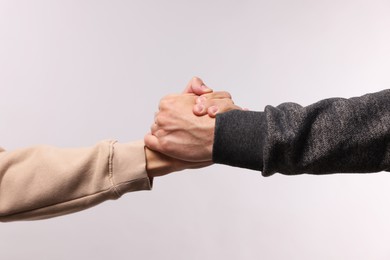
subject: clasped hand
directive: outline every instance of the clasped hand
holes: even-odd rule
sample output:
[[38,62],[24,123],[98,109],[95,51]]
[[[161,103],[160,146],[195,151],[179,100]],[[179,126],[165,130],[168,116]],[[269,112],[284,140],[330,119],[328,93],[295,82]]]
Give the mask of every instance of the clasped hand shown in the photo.
[[[186,88],[182,94],[169,95],[160,100],[159,110],[155,115],[154,122],[151,127],[151,132],[146,135],[144,140],[147,147],[184,163],[187,162],[206,164],[212,164],[212,150],[214,139],[215,118],[217,114],[235,109],[242,109],[236,106],[228,92],[214,92],[204,84],[201,79],[194,77],[188,84]],[[190,166],[189,168],[195,168]]]

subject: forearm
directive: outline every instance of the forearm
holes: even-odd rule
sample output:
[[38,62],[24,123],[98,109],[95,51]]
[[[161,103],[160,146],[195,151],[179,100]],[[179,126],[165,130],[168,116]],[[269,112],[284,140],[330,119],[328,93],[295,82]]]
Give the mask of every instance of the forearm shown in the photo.
[[324,100],[307,107],[292,103],[286,103],[276,107],[267,106],[264,112],[235,111],[217,116],[215,140],[213,150],[213,158],[215,162],[241,167],[261,170],[266,177],[276,172],[291,175],[305,173],[316,174],[362,172],[376,172],[386,170],[390,167],[390,98],[390,89],[381,92],[370,94],[357,98],[345,99],[338,98]]
[[113,141],[104,141],[91,148],[63,149],[46,146],[35,147],[8,152],[4,151],[0,152],[0,221],[6,221],[47,218],[82,210],[90,207],[109,199],[117,199],[126,192],[149,189],[151,185],[145,169],[145,155],[143,142],[136,142],[124,144],[120,144]]

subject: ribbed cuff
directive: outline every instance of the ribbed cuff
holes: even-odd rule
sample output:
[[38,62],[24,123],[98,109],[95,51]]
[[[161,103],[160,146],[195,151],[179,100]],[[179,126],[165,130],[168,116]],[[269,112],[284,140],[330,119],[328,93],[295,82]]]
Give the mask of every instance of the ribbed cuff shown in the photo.
[[216,163],[262,171],[263,166],[263,151],[264,141],[266,134],[265,114],[262,112],[257,112],[237,110],[227,112],[217,115],[216,120],[215,135],[213,149],[213,161]]

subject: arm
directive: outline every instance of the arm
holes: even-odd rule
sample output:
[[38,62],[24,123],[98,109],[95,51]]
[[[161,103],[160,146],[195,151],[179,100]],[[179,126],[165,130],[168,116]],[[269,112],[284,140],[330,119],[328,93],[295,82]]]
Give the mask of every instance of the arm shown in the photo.
[[215,140],[213,148],[213,158],[215,162],[262,171],[265,177],[277,172],[290,175],[295,174],[308,173],[312,174],[377,172],[387,170],[390,165],[390,89],[380,92],[349,99],[336,98],[323,100],[312,105],[305,107],[292,103],[286,103],[276,107],[267,106],[264,112],[234,111],[217,116]]
[[[151,189],[153,177],[162,176],[172,172],[190,168],[197,168],[210,165],[210,162],[194,163],[184,162],[151,150],[145,147],[142,141],[123,144],[112,141],[103,141],[90,148],[63,149],[47,146],[41,146],[11,151],[6,151],[0,148],[0,221],[5,221],[43,219],[83,210],[110,199],[116,199],[128,192]],[[206,87],[201,79],[194,77],[187,85],[185,92],[199,95],[213,92],[210,88]]]
[[0,154],[0,220],[5,221],[46,218],[70,213],[88,208],[109,199],[117,199],[126,192],[151,189],[151,183],[145,169],[145,159],[143,142],[137,142],[122,144],[111,141],[103,141],[93,147],[72,149],[63,149],[47,146],[34,147],[7,152],[3,150]]
[[194,163],[182,162],[145,148],[142,141],[126,143],[118,143],[114,141],[103,141],[93,147],[64,149],[48,146],[40,146],[11,151],[0,150],[0,221],[31,220],[48,218],[83,210],[96,205],[107,200],[117,199],[126,193],[143,190],[150,190],[152,186],[152,181],[154,177],[189,168],[196,168],[209,165],[209,163]]
[[[277,172],[289,175],[305,173],[316,174],[343,173],[354,172],[354,173],[377,172],[390,169],[390,89],[385,91],[349,99],[336,98],[323,100],[312,105],[305,107],[292,103],[285,103],[277,107],[267,106],[264,112],[258,112],[234,110],[229,112],[217,114],[216,122],[203,117],[204,126],[198,128],[194,125],[191,129],[185,128],[192,123],[181,120],[184,115],[187,120],[191,117],[186,109],[176,109],[182,105],[178,102],[171,102],[163,103],[158,118],[159,123],[152,128],[153,137],[149,136],[145,137],[145,143],[153,149],[180,157],[183,160],[194,160],[194,158],[209,158],[209,151],[212,151],[212,161],[219,163],[262,171],[264,176],[269,176]],[[167,128],[164,123],[168,121],[177,127],[174,132]],[[213,144],[200,146],[198,150],[192,149],[196,143]],[[170,112],[175,110],[175,116],[171,116]],[[187,132],[192,132],[192,141]],[[182,152],[189,148],[191,153]]]

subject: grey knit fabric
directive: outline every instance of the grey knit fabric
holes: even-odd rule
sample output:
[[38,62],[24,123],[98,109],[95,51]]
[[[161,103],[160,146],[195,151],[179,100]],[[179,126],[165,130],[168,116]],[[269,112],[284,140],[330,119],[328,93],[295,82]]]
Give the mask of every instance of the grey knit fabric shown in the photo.
[[306,173],[313,174],[348,173],[363,173],[385,171],[390,168],[390,89],[379,92],[349,99],[337,98],[323,100],[306,107],[293,103],[285,103],[275,107],[267,106],[263,112],[242,111],[236,110],[218,115],[216,120],[215,137],[213,149],[213,161],[219,163],[262,171],[264,176],[269,176],[277,172],[289,175]]

